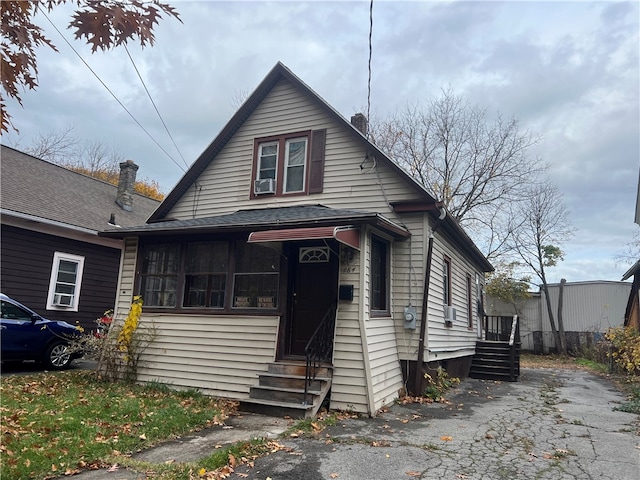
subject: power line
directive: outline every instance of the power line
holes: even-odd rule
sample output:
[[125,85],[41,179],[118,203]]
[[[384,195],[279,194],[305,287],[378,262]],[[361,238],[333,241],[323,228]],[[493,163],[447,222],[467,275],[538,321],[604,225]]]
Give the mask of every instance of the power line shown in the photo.
[[[373,0],[370,0],[370,10],[369,14],[370,24],[368,43],[369,48],[368,71],[368,79],[367,102],[367,122],[370,122],[371,88],[371,79],[372,47],[372,41],[373,19]],[[369,137],[369,129],[367,129],[367,137]]]
[[189,166],[177,145],[166,124],[155,103],[140,73],[132,57],[131,56],[126,44],[123,44],[125,50],[145,90],[159,118],[174,146],[176,150],[182,159],[187,169]]
[[112,96],[129,115],[134,121],[147,135],[174,163],[179,168],[184,172],[186,171],[158,142],[134,116],[109,88],[104,82],[75,49],[71,44],[50,19],[45,12],[42,10],[40,11],[65,42],[97,79]]

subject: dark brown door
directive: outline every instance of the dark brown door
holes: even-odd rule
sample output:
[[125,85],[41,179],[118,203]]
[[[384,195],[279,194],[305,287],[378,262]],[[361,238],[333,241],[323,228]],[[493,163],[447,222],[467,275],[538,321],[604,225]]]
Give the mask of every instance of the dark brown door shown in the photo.
[[291,288],[292,293],[286,350],[287,354],[293,356],[304,356],[306,345],[320,323],[337,298],[338,259],[336,253],[338,246],[329,248],[325,246],[309,247],[301,247],[293,249],[295,261],[292,270],[293,282]]

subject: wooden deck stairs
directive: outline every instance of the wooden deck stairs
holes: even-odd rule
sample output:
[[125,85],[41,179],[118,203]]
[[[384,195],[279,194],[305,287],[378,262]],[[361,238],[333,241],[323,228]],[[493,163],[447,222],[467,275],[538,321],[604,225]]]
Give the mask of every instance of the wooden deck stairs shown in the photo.
[[279,361],[269,364],[267,371],[259,375],[258,385],[251,387],[249,398],[240,402],[240,410],[277,416],[289,416],[293,418],[313,418],[319,410],[331,387],[332,369],[330,365],[322,365],[315,371],[316,375],[308,387],[306,402],[305,401],[305,375],[306,367],[305,362],[287,361]]
[[520,343],[510,346],[508,341],[493,341],[483,340],[476,343],[476,352],[473,357],[469,375],[471,378],[493,380],[497,380],[514,382],[517,381],[520,373]]

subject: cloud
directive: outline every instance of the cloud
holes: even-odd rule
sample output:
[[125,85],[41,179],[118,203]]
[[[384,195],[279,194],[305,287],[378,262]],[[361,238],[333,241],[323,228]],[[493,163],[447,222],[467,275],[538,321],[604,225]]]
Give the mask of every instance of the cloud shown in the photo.
[[[562,274],[570,281],[593,279],[619,280],[626,267],[615,265],[612,258],[631,239],[640,159],[640,113],[639,6],[637,2],[374,2],[371,74],[371,111],[383,118],[410,103],[429,100],[450,86],[454,92],[492,112],[519,119],[521,127],[541,136],[543,141],[530,152],[531,161],[550,163],[550,176],[564,194],[577,234],[565,247],[567,258],[551,275]],[[156,46],[149,48],[129,45],[130,54],[187,163],[193,162],[232,116],[241,97],[248,95],[279,60],[346,117],[367,107],[369,64],[369,2],[199,2],[175,2],[184,23],[164,18],[156,28]],[[42,25],[61,52],[39,49],[40,84],[37,90],[23,93],[24,108],[8,102],[24,143],[37,134],[73,125],[82,138],[105,140],[141,166],[140,175],[155,178],[166,192],[182,177],[183,161],[168,137],[124,49],[94,54],[82,42],[74,41],[73,46],[173,160],[166,155],[129,116],[43,18]],[[49,16],[66,36],[71,6],[57,7]]]

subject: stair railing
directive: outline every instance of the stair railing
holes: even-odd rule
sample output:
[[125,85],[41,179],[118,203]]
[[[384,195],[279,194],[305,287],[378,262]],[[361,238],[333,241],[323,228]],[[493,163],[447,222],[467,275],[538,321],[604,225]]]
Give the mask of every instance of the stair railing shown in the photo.
[[304,398],[303,404],[307,406],[307,398],[309,388],[316,377],[322,362],[330,360],[333,352],[335,322],[337,314],[337,303],[335,300],[323,317],[320,323],[309,340],[305,347],[306,363],[305,379]]
[[520,341],[519,328],[519,319],[517,315],[513,315],[509,340],[509,347],[510,369],[510,377],[513,381],[520,373],[519,363],[518,361],[516,366],[516,361],[517,347]]
[[508,342],[510,338],[511,326],[513,320],[511,316],[487,316],[484,317],[484,327],[483,331],[485,340],[490,341],[497,341]]

